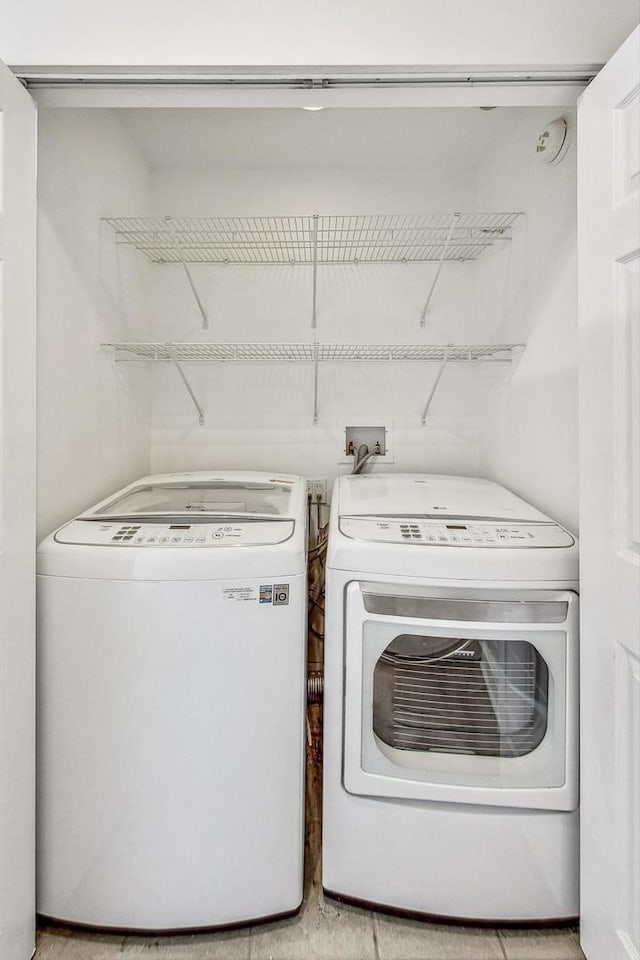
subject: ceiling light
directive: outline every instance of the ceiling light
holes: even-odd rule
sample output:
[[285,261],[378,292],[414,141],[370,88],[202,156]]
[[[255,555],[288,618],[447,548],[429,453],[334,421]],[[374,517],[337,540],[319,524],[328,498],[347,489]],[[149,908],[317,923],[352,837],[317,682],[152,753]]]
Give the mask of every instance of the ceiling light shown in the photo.
[[304,106],[302,109],[313,112],[318,111],[325,109],[325,107],[323,106]]

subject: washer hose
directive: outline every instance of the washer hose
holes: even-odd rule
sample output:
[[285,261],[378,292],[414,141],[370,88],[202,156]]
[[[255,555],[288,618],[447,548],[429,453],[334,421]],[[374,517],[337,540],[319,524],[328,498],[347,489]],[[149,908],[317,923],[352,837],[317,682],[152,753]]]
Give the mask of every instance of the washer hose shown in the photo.
[[318,704],[323,702],[323,674],[319,671],[311,671],[307,677],[307,704]]

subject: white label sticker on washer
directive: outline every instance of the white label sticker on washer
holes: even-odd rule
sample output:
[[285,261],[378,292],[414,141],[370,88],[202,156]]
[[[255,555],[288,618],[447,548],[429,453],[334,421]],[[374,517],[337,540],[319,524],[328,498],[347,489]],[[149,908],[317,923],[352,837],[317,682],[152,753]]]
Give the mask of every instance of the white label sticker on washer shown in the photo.
[[260,585],[260,591],[259,600],[260,604],[265,604],[263,603],[271,604],[273,599],[273,585],[268,584],[266,585]]
[[239,586],[237,587],[222,588],[223,597],[227,600],[238,601],[249,601],[257,599],[257,591],[255,587],[247,586]]

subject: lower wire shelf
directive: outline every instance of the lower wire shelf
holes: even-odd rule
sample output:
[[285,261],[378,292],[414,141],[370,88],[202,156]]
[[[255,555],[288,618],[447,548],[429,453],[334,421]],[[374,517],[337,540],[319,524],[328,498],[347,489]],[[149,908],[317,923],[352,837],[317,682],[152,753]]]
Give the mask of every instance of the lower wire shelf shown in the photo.
[[156,361],[171,362],[175,365],[197,411],[200,424],[204,424],[205,414],[181,365],[183,361],[227,362],[232,361],[309,362],[314,364],[314,399],[313,422],[318,423],[318,367],[321,362],[440,362],[440,367],[428,395],[421,417],[422,426],[426,424],[427,415],[446,365],[451,362],[484,362],[513,363],[519,359],[524,349],[524,344],[377,344],[275,343],[230,343],[120,342],[102,343],[102,349],[117,361]]

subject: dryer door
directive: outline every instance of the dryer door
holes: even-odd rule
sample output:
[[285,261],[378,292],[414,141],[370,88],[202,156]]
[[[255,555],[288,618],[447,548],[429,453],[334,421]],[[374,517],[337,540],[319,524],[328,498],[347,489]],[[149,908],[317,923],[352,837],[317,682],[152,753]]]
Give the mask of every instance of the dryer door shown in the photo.
[[459,593],[449,590],[433,591],[371,583],[352,583],[347,586],[346,631],[344,787],[354,794],[562,810],[574,809],[577,804],[577,596],[571,592]]

